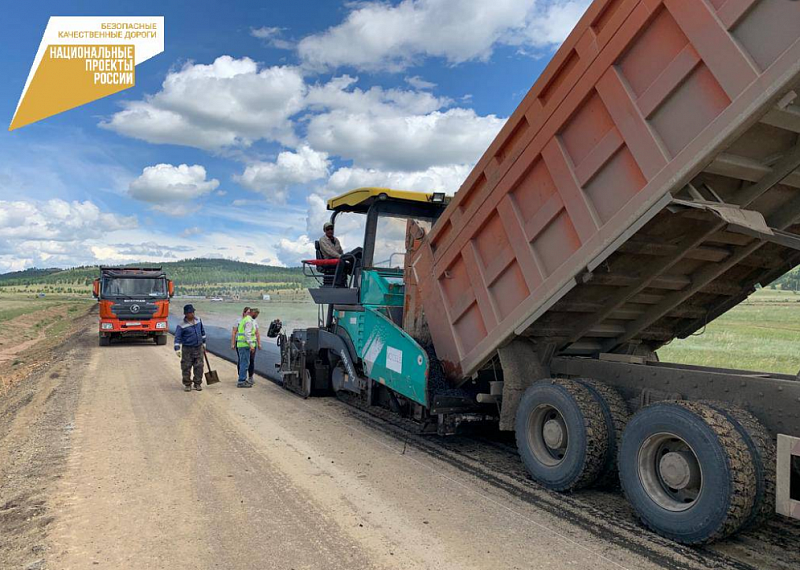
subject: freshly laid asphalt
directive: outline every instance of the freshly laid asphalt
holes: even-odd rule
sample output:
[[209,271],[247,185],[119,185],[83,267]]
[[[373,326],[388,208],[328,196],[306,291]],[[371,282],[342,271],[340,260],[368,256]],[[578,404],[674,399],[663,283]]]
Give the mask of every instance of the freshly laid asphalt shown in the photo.
[[[204,324],[207,337],[207,347],[210,352],[234,364],[237,364],[237,352],[230,347],[230,330],[223,327]],[[262,338],[262,350],[257,352],[255,368],[257,373],[274,381],[280,380],[276,366],[280,359],[280,354],[274,339]],[[179,318],[170,314],[169,321],[169,331],[174,334]]]

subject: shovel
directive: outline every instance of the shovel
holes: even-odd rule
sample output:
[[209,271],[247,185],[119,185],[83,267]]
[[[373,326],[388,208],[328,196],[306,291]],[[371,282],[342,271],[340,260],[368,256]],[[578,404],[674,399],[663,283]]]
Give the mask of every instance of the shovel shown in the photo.
[[206,352],[204,350],[204,355],[206,363],[208,370],[204,375],[207,385],[211,385],[220,382],[220,380],[216,371],[211,370],[210,363]]

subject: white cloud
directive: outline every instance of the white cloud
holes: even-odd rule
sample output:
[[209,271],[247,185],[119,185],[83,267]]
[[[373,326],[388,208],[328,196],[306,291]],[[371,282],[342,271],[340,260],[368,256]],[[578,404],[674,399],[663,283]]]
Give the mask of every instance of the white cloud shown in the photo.
[[255,254],[266,263],[279,264],[273,245],[280,239],[277,235],[256,230],[245,230],[221,232],[206,230],[186,238],[176,236],[167,232],[142,231],[120,232],[101,241],[99,240],[89,246],[94,260],[90,263],[160,262],[166,259],[170,260],[203,257],[233,259],[242,261]]
[[385,115],[366,112],[335,110],[309,119],[307,138],[314,148],[355,161],[359,166],[402,170],[422,170],[434,165],[474,163],[486,149],[505,121],[493,115],[480,116],[470,109],[455,108],[443,112],[435,111],[427,114],[407,115]]
[[[330,220],[331,212],[327,210],[327,198],[337,193],[334,188],[311,194],[306,198],[306,232],[295,239],[282,238],[278,243],[277,255],[282,264],[289,266],[298,266],[302,259],[310,259],[315,257],[314,241],[319,239],[323,234],[323,224]],[[337,218],[335,231],[346,251],[362,245],[364,229],[364,216],[352,214],[341,214]]]
[[67,263],[78,264],[90,262],[94,259],[88,252],[90,240],[97,240],[121,230],[135,228],[138,224],[136,218],[104,212],[91,201],[78,201],[68,202],[57,198],[45,201],[0,201],[0,270],[17,270],[33,266],[52,266]]
[[169,259],[176,259],[179,254],[185,254],[192,251],[193,247],[182,245],[176,245],[172,246],[152,241],[149,241],[135,244],[129,243],[114,244],[115,252],[121,255],[127,256],[131,256]]
[[422,171],[407,172],[345,167],[337,170],[329,179],[326,187],[328,191],[338,194],[354,188],[375,186],[424,192],[443,191],[450,195],[454,194],[466,178],[471,169],[470,165],[462,165],[435,166]]
[[248,165],[240,176],[235,177],[238,182],[247,189],[263,194],[271,201],[281,203],[285,201],[288,193],[289,187],[296,184],[305,184],[328,176],[329,161],[327,153],[315,151],[307,145],[301,145],[296,152],[280,152],[275,162],[259,162]]
[[502,126],[504,120],[493,115],[479,116],[472,109],[454,108],[443,110],[453,102],[448,98],[435,96],[429,92],[375,87],[365,90],[355,87],[358,78],[345,75],[331,79],[327,84],[310,86],[306,100],[310,110],[316,112],[306,117],[307,127],[307,139],[313,148],[349,160],[361,167],[400,170],[421,170],[433,165],[470,163],[476,161]]
[[138,227],[136,218],[105,212],[92,202],[68,202],[61,200],[37,201],[0,201],[0,273],[34,267],[65,267],[109,263],[141,262],[156,263],[166,260],[201,257],[222,257],[241,260],[253,258],[272,265],[282,265],[277,253],[277,246],[281,239],[304,227],[305,208],[282,207],[256,212],[249,216],[249,211],[227,212],[225,207],[219,208],[223,217],[229,213],[239,223],[235,228],[217,232],[215,223],[191,227],[178,234],[172,228]]
[[343,22],[321,33],[308,36],[298,43],[298,54],[310,68],[333,68],[341,66],[352,66],[360,69],[397,71],[414,64],[426,57],[440,57],[452,64],[473,60],[487,60],[497,45],[513,45],[538,49],[550,48],[563,40],[591,0],[495,0],[488,2],[481,0],[404,0],[398,4],[371,1],[351,4],[352,9]]
[[583,14],[590,3],[590,0],[571,0],[563,1],[549,2],[535,13],[534,17],[530,18],[524,30],[524,40],[517,40],[524,46],[530,46],[536,48],[559,45],[568,35]]
[[102,212],[92,201],[77,201],[69,202],[59,199],[53,199],[46,201],[0,201],[0,238],[7,240],[60,241],[72,241],[80,238],[95,237],[123,228],[136,227],[137,222],[135,217],[128,217]]
[[278,258],[282,264],[290,267],[300,265],[301,260],[306,259],[313,259],[315,255],[313,240],[310,240],[307,235],[301,235],[298,239],[294,240],[283,238],[279,241],[276,249]]
[[302,109],[305,86],[300,70],[290,67],[271,67],[260,69],[257,63],[248,58],[235,59],[229,56],[221,56],[209,65],[189,63],[178,71],[169,72],[163,83],[161,91],[142,100],[123,103],[124,109],[99,125],[123,135],[153,143],[178,144],[210,150],[216,150],[226,147],[245,147],[260,139],[275,140],[285,144],[293,143],[295,138],[290,117]]
[[262,206],[264,201],[260,199],[236,199],[231,202],[231,206],[235,207],[254,206]]
[[188,237],[202,233],[202,229],[201,228],[197,226],[192,226],[194,227],[189,227],[185,229],[181,232],[181,236]]
[[282,29],[278,27],[272,27],[264,26],[259,28],[250,28],[250,35],[259,39],[269,39],[281,34]]
[[[191,208],[191,201],[211,193],[219,186],[219,181],[215,179],[206,180],[206,169],[200,165],[194,165],[190,166],[183,164],[176,166],[169,164],[157,164],[157,165],[145,167],[141,175],[130,184],[128,193],[132,198],[155,205],[161,209],[165,206],[180,203]],[[176,210],[172,206],[169,210]]]
[[294,49],[295,45],[294,43],[282,37],[283,29],[278,27],[271,27],[265,26],[258,28],[250,28],[250,35],[263,41],[270,46],[279,49],[289,50]]
[[[306,230],[307,235],[312,236],[316,239],[323,234],[323,225],[331,219],[331,212],[327,210],[327,197],[332,197],[335,193],[329,192],[324,195],[320,193],[313,193],[307,197]],[[337,233],[342,233],[345,229],[340,221],[337,221]],[[347,216],[339,216],[342,220],[350,218]]]
[[436,97],[426,92],[397,89],[384,89],[378,86],[374,86],[366,91],[353,86],[359,80],[346,74],[334,78],[322,85],[310,86],[306,100],[307,105],[313,110],[339,110],[349,112],[369,113],[375,115],[394,115],[423,114],[438,110],[450,104],[451,100],[445,97]]
[[405,80],[407,83],[416,89],[421,90],[431,89],[435,88],[438,84],[425,80],[419,76],[413,76],[411,77],[406,77]]
[[[293,152],[281,153],[276,163],[263,162],[250,165],[238,179],[243,185],[279,201],[283,199],[288,185],[308,182],[321,176],[323,158],[337,156],[360,167],[415,171],[438,165],[475,162],[505,121],[493,115],[480,116],[470,109],[450,107],[454,101],[422,90],[374,87],[365,90],[356,86],[358,79],[347,75],[335,77],[326,82],[307,86],[297,68],[275,67],[259,70],[256,63],[246,58],[236,60],[224,55],[210,65],[189,65],[168,75],[160,92],[141,101],[126,104],[126,108],[101,125],[123,134],[154,142],[167,142],[217,150],[247,146],[260,139],[280,142],[291,148],[297,148],[294,127],[305,127],[305,136],[310,148],[302,145]],[[300,176],[291,163],[305,161],[304,167],[312,167],[307,176]],[[425,88],[425,81],[415,76],[408,81]]]

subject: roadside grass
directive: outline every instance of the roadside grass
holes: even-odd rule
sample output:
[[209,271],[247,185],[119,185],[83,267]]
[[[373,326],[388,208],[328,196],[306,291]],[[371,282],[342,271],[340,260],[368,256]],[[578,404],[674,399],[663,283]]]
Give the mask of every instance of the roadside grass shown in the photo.
[[51,350],[65,339],[76,326],[76,320],[88,313],[95,303],[90,300],[71,297],[51,298],[46,299],[20,295],[16,296],[1,295],[0,300],[0,396],[2,396],[12,384],[49,359]]
[[29,307],[22,306],[24,307],[19,307],[7,308],[0,310],[0,322],[3,322],[11,320],[25,314],[30,311]]
[[658,351],[659,357],[662,361],[697,365],[783,373],[795,375],[800,371],[800,295],[786,291],[767,290],[757,291],[746,301],[706,326],[705,330],[683,340],[675,340]]
[[0,297],[0,323],[15,319],[23,315],[36,313],[49,310],[55,307],[60,307],[67,303],[69,307],[74,307],[78,311],[78,304],[73,301],[58,301],[54,300],[42,301],[41,299],[13,298],[8,299],[4,297]]

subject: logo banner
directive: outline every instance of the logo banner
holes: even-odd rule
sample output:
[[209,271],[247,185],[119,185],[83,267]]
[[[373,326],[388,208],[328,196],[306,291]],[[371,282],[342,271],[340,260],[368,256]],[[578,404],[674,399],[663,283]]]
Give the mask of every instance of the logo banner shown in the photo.
[[9,128],[13,130],[134,86],[135,82],[135,66],[163,52],[164,48],[164,18],[160,16],[137,16],[133,17],[50,17]]

